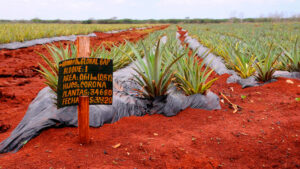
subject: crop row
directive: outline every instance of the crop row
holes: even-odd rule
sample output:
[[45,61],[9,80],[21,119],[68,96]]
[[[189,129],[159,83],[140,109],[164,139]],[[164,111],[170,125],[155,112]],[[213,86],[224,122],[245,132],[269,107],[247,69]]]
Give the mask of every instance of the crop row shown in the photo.
[[18,24],[0,24],[0,43],[19,42],[41,38],[50,37],[81,34],[86,34],[98,31],[100,32],[104,32],[113,30],[117,30],[150,26],[154,25],[144,24],[22,24],[16,23]]
[[196,25],[181,25],[188,30],[193,37],[198,39],[201,44],[211,49],[217,55],[221,56],[225,60],[227,67],[236,71],[243,79],[256,74],[257,79],[261,81],[267,81],[271,79],[275,70],[300,71],[300,46],[299,42],[300,34],[300,23],[244,23],[242,24],[218,24]]
[[[90,57],[113,59],[114,67],[114,71],[119,69],[134,61],[135,67],[134,69],[138,75],[134,75],[134,80],[141,87],[135,90],[139,96],[151,100],[158,96],[167,95],[170,87],[175,86],[181,91],[187,95],[198,94],[196,93],[205,94],[217,79],[213,79],[209,78],[213,70],[211,70],[198,60],[196,56],[196,50],[191,54],[189,49],[182,47],[176,37],[176,26],[172,26],[164,30],[151,33],[145,39],[135,43],[127,42],[119,46],[112,46],[109,51],[102,46],[92,49],[91,55]],[[41,72],[45,78],[47,83],[53,91],[57,92],[58,74],[58,63],[62,60],[76,57],[76,46],[72,45],[65,47],[57,47],[52,45],[48,45],[47,48],[50,54],[51,58],[41,55],[48,66],[46,67],[40,65],[41,69]],[[163,36],[167,40],[165,41],[161,40]]]

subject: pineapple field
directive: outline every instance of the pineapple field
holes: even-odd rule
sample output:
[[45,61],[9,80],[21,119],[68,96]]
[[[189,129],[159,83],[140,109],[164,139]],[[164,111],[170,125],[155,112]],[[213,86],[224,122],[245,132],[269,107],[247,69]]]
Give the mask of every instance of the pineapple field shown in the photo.
[[1,37],[0,39],[0,43],[21,42],[41,38],[70,35],[85,34],[96,32],[105,32],[115,30],[119,30],[133,28],[141,28],[147,26],[152,26],[156,24],[133,24],[129,25],[123,24],[108,24],[104,25],[94,24],[84,25],[86,24],[25,24],[16,23],[14,24],[1,24],[0,33]]
[[78,115],[77,106],[57,107],[59,90],[60,62],[77,58],[80,52],[79,41],[66,40],[34,45],[15,49],[0,48],[0,168],[217,168],[300,168],[300,22],[274,22],[199,24],[36,24],[2,24],[0,28],[0,44],[24,43],[31,40],[71,35],[80,35],[95,34],[89,37],[89,58],[104,59],[112,59],[113,80],[112,105],[89,105],[89,144],[82,144],[78,140]]
[[222,57],[225,61],[228,68],[236,71],[243,78],[249,77],[257,72],[256,76],[259,80],[264,82],[272,79],[273,72],[276,70],[291,71],[289,72],[298,71],[298,73],[300,68],[299,43],[299,30],[300,24],[296,22],[297,23],[280,23],[272,24],[268,23],[246,24],[228,24],[197,26],[189,25],[183,26],[205,46],[212,49],[215,54]]

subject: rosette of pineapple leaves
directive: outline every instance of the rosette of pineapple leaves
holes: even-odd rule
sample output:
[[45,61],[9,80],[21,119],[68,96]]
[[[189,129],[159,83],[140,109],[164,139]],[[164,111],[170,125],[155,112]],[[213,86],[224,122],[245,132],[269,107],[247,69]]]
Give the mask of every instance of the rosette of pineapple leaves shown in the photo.
[[276,70],[276,66],[275,64],[281,54],[281,52],[275,49],[273,43],[269,43],[271,44],[266,44],[259,48],[255,50],[254,49],[255,56],[256,54],[257,61],[255,62],[255,66],[254,66],[257,72],[256,76],[255,74],[257,80],[263,82],[269,81],[269,80],[273,79],[273,74],[274,74]]
[[281,61],[283,66],[287,68],[288,71],[296,71],[300,72],[300,45],[298,43],[299,37],[297,36],[295,40],[290,46],[290,48],[286,47],[284,47],[281,45],[279,45],[282,50],[283,54],[280,58],[280,62]]
[[[134,63],[136,67],[134,69],[137,74],[134,76],[134,80],[140,87],[139,89],[135,89],[138,93],[138,95],[142,97],[147,99],[152,100],[159,96],[164,96],[168,94],[168,90],[170,86],[173,76],[174,78],[174,73],[172,67],[181,57],[181,56],[174,59],[168,63],[163,63],[163,56],[165,45],[160,43],[160,37],[155,46],[150,47],[152,48],[147,49],[146,45],[142,42],[143,50],[143,54],[136,49],[132,44],[128,42],[131,46],[136,58],[136,61],[132,63]],[[131,58],[133,62],[135,58]],[[144,58],[143,56],[144,53]]]
[[254,54],[252,53],[251,52],[248,47],[247,44],[239,41],[234,41],[236,42],[226,43],[225,46],[225,50],[228,55],[228,57],[230,57],[231,58],[227,60],[227,64],[234,70],[238,73],[241,78],[246,78],[251,76],[255,73],[255,69],[253,65],[256,58]]
[[[212,50],[206,50],[206,51],[202,53],[200,57],[197,56],[197,53],[198,49],[196,49],[189,55],[190,48],[182,48],[178,47],[178,51],[182,51],[175,54],[179,54],[182,56],[178,61],[173,68],[177,72],[175,73],[176,81],[176,86],[185,93],[185,95],[201,94],[205,95],[217,79],[218,78],[211,78],[211,80],[209,80],[211,75],[212,75],[213,69],[210,69],[209,66],[211,64],[205,65],[204,61],[199,58],[201,58],[205,59],[211,51]],[[171,51],[167,51],[168,55],[172,55]],[[177,58],[177,55],[173,55],[174,58]]]
[[39,65],[41,69],[36,71],[40,72],[45,79],[45,84],[49,86],[56,94],[57,91],[58,79],[59,63],[60,61],[69,59],[74,58],[76,58],[77,52],[76,46],[73,44],[67,45],[65,48],[61,43],[58,47],[52,44],[53,45],[46,45],[44,46],[47,50],[50,55],[50,58],[49,58],[43,54],[39,53],[38,53],[42,58],[47,68],[40,63],[39,64]]

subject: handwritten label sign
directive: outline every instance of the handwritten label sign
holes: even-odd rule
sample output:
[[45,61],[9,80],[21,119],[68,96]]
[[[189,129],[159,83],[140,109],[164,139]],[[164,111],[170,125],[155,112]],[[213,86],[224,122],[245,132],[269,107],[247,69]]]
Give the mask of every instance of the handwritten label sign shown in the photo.
[[72,59],[66,60],[60,62],[59,65],[58,89],[57,92],[57,107],[60,108],[67,106],[74,105],[78,105],[78,96],[89,96],[89,103],[92,105],[99,104],[103,104],[108,105],[112,104],[113,86],[113,62],[111,59],[93,58],[76,58]]

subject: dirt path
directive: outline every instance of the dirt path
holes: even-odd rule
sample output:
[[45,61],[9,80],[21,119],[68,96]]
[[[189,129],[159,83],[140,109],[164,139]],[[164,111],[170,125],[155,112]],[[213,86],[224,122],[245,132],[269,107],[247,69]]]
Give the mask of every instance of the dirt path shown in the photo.
[[[100,128],[91,128],[92,144],[88,146],[80,146],[77,141],[77,128],[48,129],[29,142],[18,152],[14,154],[5,154],[0,156],[0,168],[132,168],[229,168],[299,168],[300,162],[300,103],[294,99],[300,96],[300,80],[292,80],[293,84],[287,83],[285,78],[278,78],[278,81],[263,86],[243,89],[237,84],[226,84],[226,80],[230,75],[221,75],[211,90],[216,93],[222,92],[234,103],[242,107],[241,111],[234,113],[227,103],[221,103],[222,110],[209,111],[194,109],[188,109],[173,117],[165,117],[161,115],[147,115],[143,117],[127,117],[113,124],[107,124]],[[8,120],[13,126],[19,122],[30,101],[21,104],[16,101],[7,98],[9,107],[0,109],[12,114],[11,116],[6,115]],[[31,87],[32,82],[17,89],[25,94],[25,90],[32,99],[38,91],[26,91],[27,86]],[[12,129],[7,132],[0,134],[0,140],[6,138]],[[36,84],[41,89],[42,82],[36,76]],[[247,96],[242,100],[241,95]],[[19,110],[19,114],[13,112]],[[0,119],[4,118],[1,113]],[[14,117],[17,122],[13,122]]]

